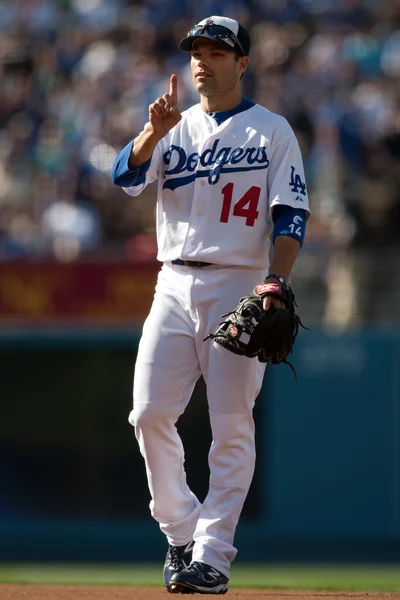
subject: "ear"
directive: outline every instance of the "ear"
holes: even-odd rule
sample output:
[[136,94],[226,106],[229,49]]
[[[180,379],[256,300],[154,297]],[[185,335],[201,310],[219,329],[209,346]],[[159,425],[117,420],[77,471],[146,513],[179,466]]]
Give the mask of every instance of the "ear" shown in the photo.
[[243,57],[240,57],[239,62],[240,69],[242,76],[244,73],[247,69],[249,62],[249,57],[247,56]]

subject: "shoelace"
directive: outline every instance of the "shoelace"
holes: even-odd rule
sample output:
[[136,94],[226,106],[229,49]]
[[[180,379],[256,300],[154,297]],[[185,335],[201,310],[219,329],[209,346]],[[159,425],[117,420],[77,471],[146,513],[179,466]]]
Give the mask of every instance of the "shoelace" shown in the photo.
[[182,559],[177,546],[171,546],[169,552],[169,562],[171,566],[175,569],[179,569],[181,566]]

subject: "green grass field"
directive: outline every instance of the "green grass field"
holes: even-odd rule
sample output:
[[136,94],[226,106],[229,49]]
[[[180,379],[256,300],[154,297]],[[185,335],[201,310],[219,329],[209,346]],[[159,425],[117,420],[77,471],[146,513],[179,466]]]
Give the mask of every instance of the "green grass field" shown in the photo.
[[[251,565],[239,564],[232,568],[230,588],[244,588],[251,587],[256,588],[330,590],[357,591],[381,591],[400,592],[400,565],[380,566],[375,565],[355,566],[313,566]],[[115,566],[109,565],[29,565],[0,565],[0,583],[91,585],[162,586],[162,577],[160,565],[144,565],[140,564]]]

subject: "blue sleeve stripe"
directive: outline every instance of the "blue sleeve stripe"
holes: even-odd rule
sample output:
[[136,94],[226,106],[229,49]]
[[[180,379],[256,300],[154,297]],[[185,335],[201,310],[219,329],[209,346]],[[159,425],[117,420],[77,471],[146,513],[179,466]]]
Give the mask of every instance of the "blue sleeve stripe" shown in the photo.
[[303,245],[306,228],[306,223],[309,217],[309,213],[303,209],[296,208],[286,205],[273,206],[272,217],[274,223],[274,227],[272,235],[272,241],[275,242],[275,238],[280,235],[283,235],[291,237],[297,240],[301,246]]
[[134,140],[130,142],[123,148],[115,159],[111,174],[111,178],[114,184],[123,187],[129,187],[143,184],[145,182],[146,174],[150,166],[151,158],[140,166],[133,170],[128,167],[128,164],[134,141]]

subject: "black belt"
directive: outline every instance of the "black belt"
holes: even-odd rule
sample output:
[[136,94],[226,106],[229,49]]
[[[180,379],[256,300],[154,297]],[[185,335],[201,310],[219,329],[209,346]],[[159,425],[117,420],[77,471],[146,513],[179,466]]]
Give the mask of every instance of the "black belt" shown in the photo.
[[197,261],[192,261],[177,259],[176,259],[172,261],[172,264],[177,265],[195,268],[200,268],[208,266],[211,266],[213,263]]

